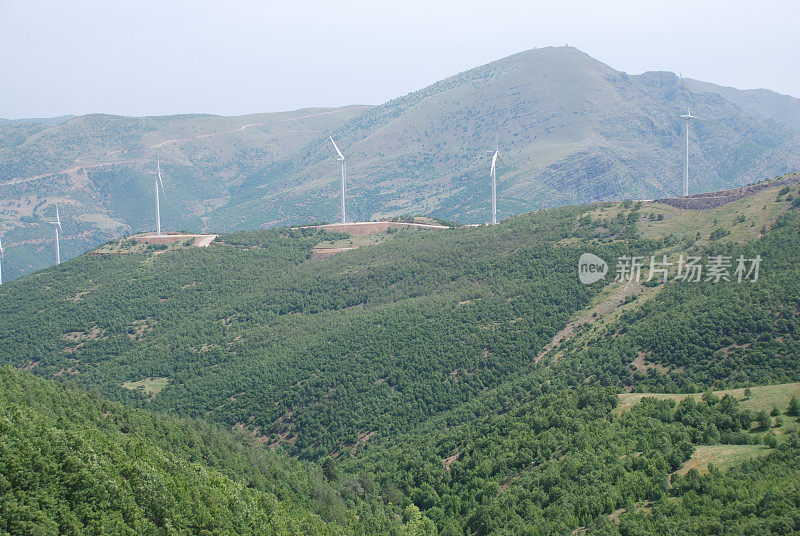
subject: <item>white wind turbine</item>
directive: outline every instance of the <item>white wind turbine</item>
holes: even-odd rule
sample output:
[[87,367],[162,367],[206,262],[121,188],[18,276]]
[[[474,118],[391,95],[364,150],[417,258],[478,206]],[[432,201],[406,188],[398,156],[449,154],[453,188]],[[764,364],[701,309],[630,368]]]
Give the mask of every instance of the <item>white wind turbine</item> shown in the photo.
[[346,224],[345,200],[346,180],[346,159],[331,136],[329,137],[338,155],[336,159],[341,162],[341,223]]
[[[687,106],[687,113],[680,115],[680,118],[684,120],[684,146],[685,152],[683,190],[683,196],[689,196],[689,138],[690,122],[693,120],[697,120],[707,122],[706,120],[692,114]],[[679,72],[679,76],[681,81],[682,88],[686,91],[682,77]]]
[[4,259],[4,247],[3,249],[1,238],[0,240],[0,285],[2,285],[2,266]]
[[160,210],[159,193],[159,183],[163,192],[164,190],[163,182],[162,180],[160,168],[160,156],[157,161],[157,177],[155,183],[155,197],[156,219],[156,234],[160,236],[161,234]]
[[60,233],[62,230],[59,212],[57,204],[56,205],[56,221],[50,222],[53,226],[54,224],[55,232],[56,260],[56,265],[60,264],[60,245],[59,241]]
[[491,220],[492,225],[497,225],[497,202],[496,195],[497,173],[497,162],[505,163],[499,153],[499,148],[497,140],[497,136],[495,136],[496,147],[492,157],[492,161],[490,173],[492,181],[491,187],[492,221]]
[[692,115],[687,107],[687,113],[679,116],[684,120],[684,134],[685,154],[684,169],[683,192],[683,196],[689,196],[689,138],[690,120],[699,120],[703,121],[703,119],[697,116]]

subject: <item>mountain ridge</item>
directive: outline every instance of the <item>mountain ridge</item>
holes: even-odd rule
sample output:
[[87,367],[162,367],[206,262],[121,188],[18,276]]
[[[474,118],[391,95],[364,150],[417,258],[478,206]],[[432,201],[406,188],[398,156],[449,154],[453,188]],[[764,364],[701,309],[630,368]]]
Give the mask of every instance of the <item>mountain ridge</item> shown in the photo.
[[[680,114],[689,106],[715,124],[694,124],[691,139],[691,192],[732,187],[800,169],[800,123],[791,118],[799,100],[774,94],[742,93],[686,79],[684,88],[675,74],[654,71],[629,76],[572,47],[552,47],[522,52],[463,72],[379,106],[358,106],[230,117],[201,114],[152,118],[86,116],[46,129],[36,125],[0,127],[1,231],[9,246],[8,277],[47,265],[51,238],[43,224],[60,201],[68,236],[63,245],[66,258],[117,235],[148,229],[152,222],[146,211],[130,209],[148,197],[156,157],[160,157],[169,190],[161,205],[165,224],[170,228],[220,231],[338,220],[338,173],[328,135],[349,152],[348,212],[361,221],[410,213],[422,213],[475,224],[488,219],[488,154],[496,131],[507,165],[500,170],[498,189],[500,218],[540,208],[614,199],[669,197],[681,189],[682,163]],[[33,251],[20,249],[19,244],[36,244]],[[248,123],[257,123],[249,129],[236,130]]]

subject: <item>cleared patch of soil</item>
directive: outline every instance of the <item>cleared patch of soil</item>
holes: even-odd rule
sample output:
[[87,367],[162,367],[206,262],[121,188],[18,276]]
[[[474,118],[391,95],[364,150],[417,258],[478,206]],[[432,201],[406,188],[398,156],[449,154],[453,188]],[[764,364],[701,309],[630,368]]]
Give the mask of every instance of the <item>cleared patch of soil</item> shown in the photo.
[[652,369],[657,370],[663,374],[666,374],[670,371],[665,367],[656,363],[651,363],[647,362],[645,354],[640,351],[637,356],[632,363],[635,369],[640,372],[646,374]]
[[444,459],[443,460],[443,467],[445,471],[449,471],[452,464],[453,463],[458,460],[459,456],[460,458],[460,453],[457,453]]
[[442,230],[450,228],[444,225],[404,222],[382,221],[376,222],[357,222],[341,224],[342,223],[302,227],[303,228],[316,228],[334,232],[340,232],[349,234],[352,236],[361,236],[384,232],[390,228],[404,228],[421,229]]
[[159,235],[143,235],[132,237],[137,242],[147,244],[173,244],[186,241],[193,238],[195,239],[193,245],[197,247],[208,247],[218,235],[212,234],[188,234],[170,233]]
[[328,248],[320,248],[316,247],[312,249],[312,259],[321,259],[329,257],[341,252],[351,250],[357,249],[357,247]]

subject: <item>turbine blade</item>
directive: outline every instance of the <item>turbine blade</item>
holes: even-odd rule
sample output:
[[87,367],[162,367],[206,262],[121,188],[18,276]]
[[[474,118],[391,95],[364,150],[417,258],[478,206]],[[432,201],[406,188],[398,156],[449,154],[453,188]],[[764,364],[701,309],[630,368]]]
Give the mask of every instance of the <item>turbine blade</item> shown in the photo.
[[57,204],[56,203],[56,208],[57,218],[56,223],[58,226],[60,231],[61,229],[61,225],[59,212]]
[[499,154],[496,150],[492,158],[492,163],[491,165],[490,176],[495,174],[496,164]]
[[344,156],[333,139],[332,136],[328,136],[333,145],[337,153],[340,160],[344,160],[345,158]]
[[[687,89],[685,85],[684,80],[680,72],[679,71],[679,76],[682,90],[688,97],[689,102],[690,101],[691,105],[696,107],[696,102],[693,96],[693,93]],[[690,116],[689,107],[687,105],[687,112]]]
[[161,172],[160,167],[160,157],[157,162],[158,176],[158,180],[161,186],[163,192],[164,191],[165,192],[164,186],[163,184]]

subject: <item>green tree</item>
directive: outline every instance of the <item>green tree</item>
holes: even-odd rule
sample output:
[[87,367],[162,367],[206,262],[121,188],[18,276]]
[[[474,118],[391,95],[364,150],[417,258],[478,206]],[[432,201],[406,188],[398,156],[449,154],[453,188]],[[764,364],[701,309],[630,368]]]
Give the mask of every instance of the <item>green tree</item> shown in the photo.
[[793,395],[790,400],[787,410],[787,414],[790,416],[796,416],[794,417],[800,416],[800,400],[798,400],[797,396]]
[[760,428],[765,429],[765,430],[770,428],[772,424],[772,421],[770,416],[765,410],[761,410],[756,413],[756,420]]
[[405,508],[403,515],[403,519],[405,523],[403,532],[404,536],[437,536],[437,530],[435,524],[429,519],[422,515],[418,507],[412,504]]
[[326,457],[322,465],[322,469],[324,477],[330,482],[334,482],[338,480],[340,474],[338,468],[334,459],[330,457]]

